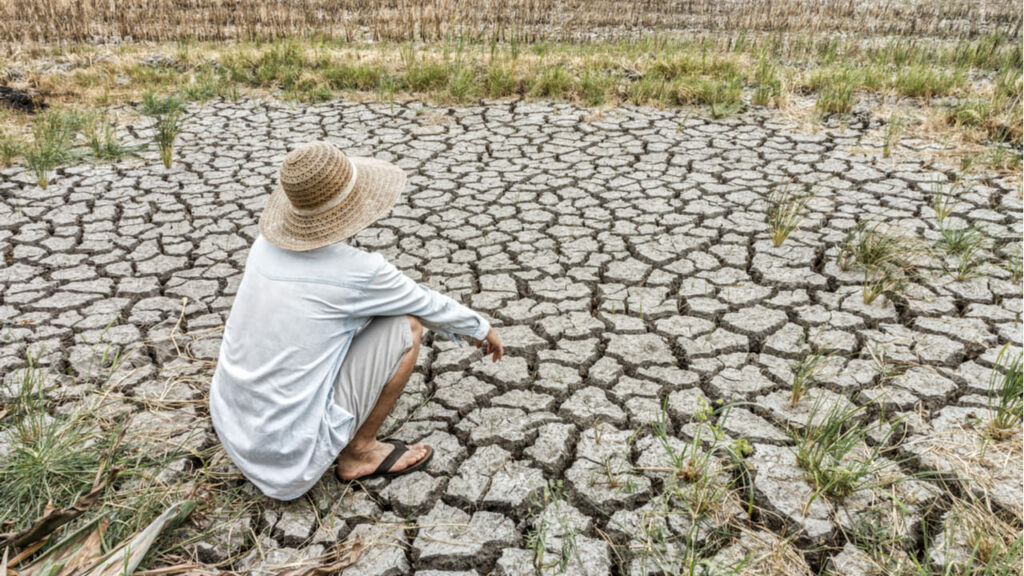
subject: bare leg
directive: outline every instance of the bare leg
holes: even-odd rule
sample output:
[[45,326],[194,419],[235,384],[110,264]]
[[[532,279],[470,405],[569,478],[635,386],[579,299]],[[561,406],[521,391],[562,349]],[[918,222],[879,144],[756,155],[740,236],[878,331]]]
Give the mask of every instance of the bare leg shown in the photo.
[[[380,464],[393,449],[393,445],[380,442],[376,439],[378,431],[395,404],[413,372],[418,354],[423,330],[422,325],[416,317],[407,316],[412,332],[413,345],[402,358],[394,376],[383,388],[376,404],[368,417],[339,456],[337,462],[337,475],[344,480],[349,480],[373,473]],[[427,456],[428,450],[424,444],[415,444],[392,466],[391,471],[399,471],[415,464]]]

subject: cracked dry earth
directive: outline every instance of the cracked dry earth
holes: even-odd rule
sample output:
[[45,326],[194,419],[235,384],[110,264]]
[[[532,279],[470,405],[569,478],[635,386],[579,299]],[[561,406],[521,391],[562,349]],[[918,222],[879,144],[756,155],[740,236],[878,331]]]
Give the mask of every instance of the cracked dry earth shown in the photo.
[[[260,213],[286,151],[307,140],[330,139],[351,153],[391,158],[411,176],[402,200],[387,217],[356,237],[354,245],[381,252],[412,277],[459,299],[493,320],[507,345],[506,360],[493,365],[469,345],[461,348],[428,335],[414,376],[386,428],[399,438],[434,445],[436,455],[425,471],[348,490],[328,475],[308,496],[286,504],[264,500],[240,516],[228,508],[194,515],[184,529],[200,535],[189,547],[200,561],[219,569],[259,574],[333,555],[357,541],[362,551],[345,575],[533,573],[606,574],[674,573],[695,556],[729,568],[746,557],[752,569],[798,574],[826,568],[840,574],[866,574],[857,529],[876,523],[904,537],[908,552],[940,564],[967,545],[954,530],[923,541],[924,526],[950,526],[945,488],[922,470],[978,479],[952,483],[960,493],[972,491],[1020,522],[1020,452],[994,445],[979,457],[973,421],[986,414],[989,373],[1003,344],[1021,347],[1021,288],[994,257],[972,281],[956,282],[937,265],[900,298],[863,304],[861,270],[840,270],[835,261],[841,242],[858,220],[882,221],[932,243],[938,235],[929,187],[953,177],[915,160],[893,161],[864,148],[862,125],[801,134],[761,114],[709,121],[680,111],[622,108],[599,115],[572,106],[517,102],[460,109],[336,102],[304,107],[271,101],[218,102],[190,109],[171,170],[159,165],[152,147],[140,159],[65,167],[43,191],[20,166],[0,172],[1,372],[14,374],[30,351],[63,386],[59,397],[70,404],[92,389],[102,389],[111,411],[135,414],[129,433],[187,452],[159,475],[167,483],[186,482],[200,469],[216,469],[230,486],[246,483],[218,448],[205,404],[208,377]],[[874,427],[868,443],[893,445],[883,474],[901,481],[842,498],[811,498],[813,486],[794,458],[792,432],[806,426],[814,406],[855,406]],[[976,183],[949,221],[979,227],[995,245],[1018,247],[1022,232],[1020,192],[995,176]],[[767,238],[766,198],[774,185],[789,180],[818,183],[801,227],[777,249]],[[792,366],[812,347],[831,349],[805,398],[791,405]],[[704,464],[699,474],[677,474],[673,453]],[[147,143],[150,129],[136,124],[124,138]],[[742,438],[752,449],[741,459],[726,457]],[[121,349],[121,362],[108,378],[111,348]],[[664,405],[663,437],[655,432]]]

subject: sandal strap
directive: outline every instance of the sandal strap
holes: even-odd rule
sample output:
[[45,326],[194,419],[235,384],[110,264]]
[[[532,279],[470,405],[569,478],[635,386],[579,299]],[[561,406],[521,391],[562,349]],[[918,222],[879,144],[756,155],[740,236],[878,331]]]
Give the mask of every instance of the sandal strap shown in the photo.
[[373,474],[376,475],[387,473],[391,468],[409,449],[405,443],[400,440],[392,439],[384,442],[392,444],[394,448],[375,470]]

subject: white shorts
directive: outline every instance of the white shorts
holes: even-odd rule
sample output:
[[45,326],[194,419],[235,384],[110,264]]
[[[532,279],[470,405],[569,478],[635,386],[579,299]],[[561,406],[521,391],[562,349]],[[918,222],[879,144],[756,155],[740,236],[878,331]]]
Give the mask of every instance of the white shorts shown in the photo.
[[345,410],[353,415],[356,423],[353,430],[358,431],[373,410],[384,386],[395,376],[402,358],[412,348],[412,333],[408,316],[402,315],[375,318],[358,332],[352,341],[334,384],[334,401]]

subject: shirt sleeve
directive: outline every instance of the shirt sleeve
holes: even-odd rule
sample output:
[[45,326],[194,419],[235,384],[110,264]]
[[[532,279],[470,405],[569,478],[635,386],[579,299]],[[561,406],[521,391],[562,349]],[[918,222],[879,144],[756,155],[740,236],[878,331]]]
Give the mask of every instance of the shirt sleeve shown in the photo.
[[424,326],[456,342],[460,342],[457,335],[469,336],[478,340],[483,340],[490,329],[490,323],[477,313],[447,296],[439,293],[422,284],[418,284],[381,256],[381,263],[373,277],[369,280],[355,312],[361,316],[394,316],[406,314],[418,317]]

